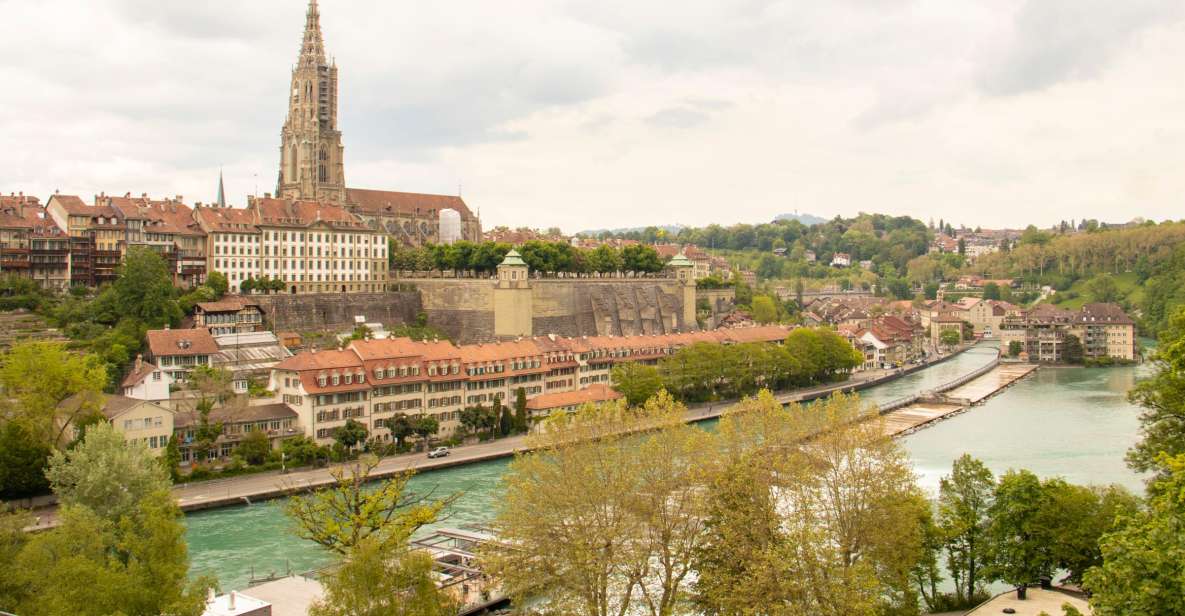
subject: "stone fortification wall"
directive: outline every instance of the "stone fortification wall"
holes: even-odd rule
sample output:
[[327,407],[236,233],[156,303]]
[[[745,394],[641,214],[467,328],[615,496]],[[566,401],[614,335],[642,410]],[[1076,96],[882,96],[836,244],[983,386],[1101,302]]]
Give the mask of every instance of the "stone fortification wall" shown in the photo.
[[487,279],[405,279],[400,281],[419,289],[428,321],[461,343],[487,341],[496,338],[494,310],[522,310],[522,321],[530,323],[531,335],[553,334],[569,336],[590,335],[630,335],[664,333],[695,328],[695,322],[687,323],[684,317],[684,286],[675,279],[582,279],[546,278],[529,280],[529,287],[517,288],[508,292],[524,294],[523,301],[505,301],[505,295],[495,302],[495,281]]
[[494,340],[493,281],[486,279],[417,279],[400,281],[415,287],[419,293],[429,324],[445,332],[457,343],[467,343]]
[[259,302],[264,313],[265,322],[276,331],[291,331],[302,332],[352,328],[357,315],[365,316],[367,322],[380,322],[386,325],[413,323],[423,308],[419,292],[414,291],[398,292],[334,294],[276,295],[255,297]]
[[602,281],[582,280],[546,279],[532,281],[533,301],[533,328],[535,334],[553,333],[566,336],[589,335],[633,335],[666,333],[693,328],[696,324],[683,322],[683,286],[674,279],[650,279]]
[[[356,315],[364,315],[368,321],[390,325],[413,322],[420,311],[426,314],[428,323],[446,333],[457,343],[482,342],[519,335],[633,335],[666,333],[695,329],[696,323],[686,319],[685,302],[694,301],[694,295],[679,280],[656,278],[628,279],[531,279],[527,285],[510,289],[496,289],[496,281],[489,279],[434,278],[430,279],[400,279],[405,291],[365,294],[317,294],[264,296],[259,298],[267,323],[277,331],[307,332],[351,328]],[[522,323],[522,331],[510,335],[496,331],[495,310],[515,310],[515,318],[501,321]]]

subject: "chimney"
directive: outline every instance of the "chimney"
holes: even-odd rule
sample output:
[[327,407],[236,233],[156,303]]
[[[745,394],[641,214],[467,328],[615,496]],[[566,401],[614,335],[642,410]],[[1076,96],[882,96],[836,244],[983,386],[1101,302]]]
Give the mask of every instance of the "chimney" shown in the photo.
[[207,592],[207,603],[213,603],[216,599],[216,594],[214,588],[209,588]]
[[137,354],[135,362],[134,367],[133,373],[139,373],[143,366],[143,354]]
[[236,592],[232,590],[229,595],[229,599],[228,606],[231,610],[235,610]]

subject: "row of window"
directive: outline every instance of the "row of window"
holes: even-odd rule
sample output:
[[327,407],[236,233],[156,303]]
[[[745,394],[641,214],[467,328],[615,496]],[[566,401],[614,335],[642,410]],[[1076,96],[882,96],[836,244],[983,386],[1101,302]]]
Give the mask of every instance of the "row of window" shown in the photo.
[[456,396],[428,399],[428,408],[434,408],[448,406],[458,405],[462,403],[462,396],[456,394]]

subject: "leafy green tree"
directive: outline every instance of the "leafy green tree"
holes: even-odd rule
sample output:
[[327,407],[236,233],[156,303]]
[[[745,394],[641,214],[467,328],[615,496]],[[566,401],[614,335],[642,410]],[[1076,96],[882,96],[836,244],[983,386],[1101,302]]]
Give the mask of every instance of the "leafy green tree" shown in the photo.
[[945,540],[947,566],[955,587],[955,596],[960,606],[970,606],[982,588],[982,569],[986,560],[987,544],[988,514],[994,499],[994,479],[992,474],[982,462],[965,453],[953,463],[951,475],[941,478],[940,483],[937,523]]
[[30,616],[56,616],[61,614],[104,616],[111,614],[134,616],[158,616],[162,614],[198,616],[205,610],[205,591],[216,584],[211,578],[190,579],[188,556],[180,510],[166,489],[145,494],[117,519],[108,518],[82,505],[69,505],[62,508],[59,528],[34,535],[16,557],[15,578],[25,596],[15,608],[17,613]]
[[365,442],[368,435],[368,431],[365,426],[353,419],[348,419],[345,424],[337,429],[334,434],[334,440],[347,450],[351,450],[359,444]]
[[357,462],[332,469],[334,485],[305,494],[293,493],[284,510],[296,525],[296,534],[342,556],[347,555],[366,538],[371,538],[382,548],[405,546],[408,538],[418,529],[435,521],[440,513],[455,497],[435,501],[407,492],[407,485],[414,473],[410,471],[397,474],[377,483],[377,489],[367,479],[378,463],[376,456],[364,455]]
[[323,579],[325,596],[315,602],[309,611],[310,616],[451,616],[457,613],[457,607],[448,595],[437,587],[432,558],[425,553],[409,551],[405,546],[386,546],[372,537],[366,537],[358,542],[343,559],[341,565]]
[[944,347],[951,348],[957,346],[962,342],[962,337],[961,332],[953,329],[944,329],[939,335],[939,341]]
[[34,522],[29,512],[10,510],[7,505],[0,504],[0,610],[15,610],[25,595],[25,590],[19,579],[19,569],[17,565],[17,557],[32,535],[25,530]]
[[528,431],[529,427],[529,420],[527,410],[527,399],[525,390],[522,386],[516,389],[515,412],[515,430],[520,433],[524,433]]
[[662,379],[656,367],[642,364],[637,362],[616,363],[611,370],[611,379],[614,389],[624,395],[630,406],[639,406],[662,390]]
[[[94,356],[69,352],[64,344],[50,342],[20,342],[0,357],[0,387],[4,392],[4,400],[0,402],[0,414],[23,425],[30,436],[38,442],[59,448],[65,447],[71,440],[70,429],[89,416],[96,415],[101,407],[101,393],[107,378],[104,368]],[[76,404],[62,404],[68,399],[73,397]]]
[[1185,455],[1185,306],[1174,314],[1160,335],[1158,348],[1153,358],[1156,368],[1154,375],[1137,383],[1129,393],[1129,399],[1143,408],[1140,418],[1142,439],[1127,453],[1128,465],[1140,472],[1161,471],[1162,454],[1173,456]]
[[173,482],[177,482],[180,477],[180,471],[181,455],[179,441],[177,436],[173,435],[169,439],[165,452],[159,460]]
[[[431,416],[425,415],[417,419],[413,425],[415,434],[421,438],[423,443],[427,444],[427,438],[439,432],[439,423],[437,419]],[[492,427],[492,421],[488,424]]]
[[34,438],[24,426],[15,422],[0,423],[0,499],[13,500],[48,493],[49,483],[45,476],[45,471],[52,449],[44,442]]
[[400,413],[387,420],[387,426],[392,436],[396,441],[397,447],[402,448],[407,438],[415,433],[411,419],[407,415]]
[[1185,455],[1165,456],[1159,462],[1160,476],[1151,488],[1147,507],[1126,518],[1101,540],[1102,565],[1088,571],[1084,577],[1084,587],[1092,593],[1090,604],[1095,615],[1102,616],[1148,616],[1185,613],[1185,533],[1180,529],[1185,528]]
[[644,245],[627,245],[621,250],[624,271],[645,272],[650,273],[660,271],[665,265],[653,247]]
[[166,325],[178,325],[183,315],[175,297],[176,293],[167,264],[161,256],[147,247],[135,246],[129,248],[119,269],[119,274],[109,290],[111,295],[110,300],[119,314],[134,318],[153,328],[160,328]]
[[261,430],[251,430],[245,434],[236,447],[235,452],[246,462],[251,465],[260,465],[267,461],[272,452],[271,441],[265,432]]
[[611,273],[622,271],[624,264],[621,255],[618,250],[608,245],[603,244],[589,252],[588,257],[589,268],[593,271],[603,273]]
[[496,398],[493,407],[493,411],[499,418],[499,433],[501,437],[507,437],[512,433],[514,426],[514,418],[510,408],[502,405],[500,398]]
[[229,282],[225,274],[217,271],[212,271],[207,274],[205,285],[213,291],[215,300],[220,299],[229,291]]
[[85,507],[104,519],[114,521],[135,511],[137,503],[152,493],[169,490],[170,482],[164,469],[140,441],[125,441],[124,436],[108,424],[104,423],[89,429],[84,439],[73,450],[55,452],[51,458],[46,475],[62,506]]
[[302,466],[315,463],[320,458],[325,457],[322,447],[310,438],[303,435],[298,435],[284,440],[281,445],[281,450],[285,462],[290,466]]
[[1140,500],[1121,486],[1114,485],[1105,487],[1072,485],[1059,478],[1042,481],[1043,505],[1037,515],[1036,527],[1049,530],[1045,540],[1058,570],[1068,571],[1069,580],[1080,585],[1084,574],[1089,568],[1103,565],[1099,543],[1102,536],[1115,530],[1118,520],[1134,515],[1140,509]]
[[1011,357],[1018,357],[1024,350],[1024,345],[1019,341],[1014,340],[1009,342],[1008,349],[1008,355]]
[[1066,334],[1063,349],[1062,358],[1065,363],[1076,365],[1084,363],[1084,350],[1080,339],[1076,336],[1072,334]]
[[758,323],[767,324],[777,321],[778,313],[776,305],[772,297],[764,295],[757,295],[753,297],[752,308],[753,317]]
[[1091,279],[1086,285],[1086,289],[1090,294],[1094,301],[1108,303],[1117,302],[1120,298],[1120,291],[1113,277],[1109,274],[1100,274]]
[[989,282],[984,285],[982,296],[986,300],[1001,300],[1001,293],[999,285],[994,282]]
[[988,578],[1005,582],[1017,587],[1020,597],[1024,597],[1024,585],[1038,581],[1042,576],[1051,576],[1056,565],[1048,540],[1053,530],[1041,525],[1041,511],[1049,506],[1047,497],[1038,478],[1030,470],[1008,471],[1001,476],[995,490],[994,501],[989,509],[990,522],[987,529],[989,565],[985,572]]

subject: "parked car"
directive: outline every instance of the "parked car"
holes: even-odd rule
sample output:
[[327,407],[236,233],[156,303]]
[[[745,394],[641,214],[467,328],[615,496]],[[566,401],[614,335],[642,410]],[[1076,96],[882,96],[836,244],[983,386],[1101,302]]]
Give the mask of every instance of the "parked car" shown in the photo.
[[432,459],[435,458],[439,458],[448,456],[451,453],[447,447],[438,447],[428,452],[428,458]]

